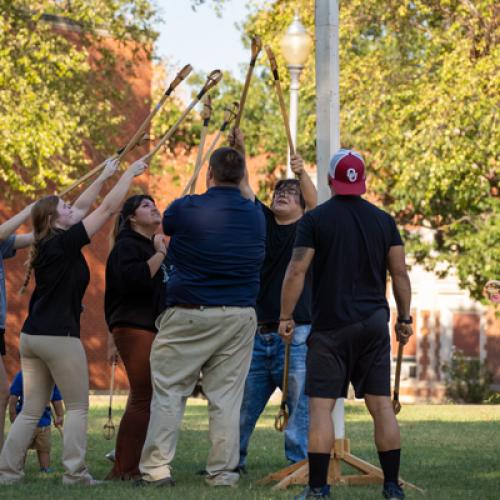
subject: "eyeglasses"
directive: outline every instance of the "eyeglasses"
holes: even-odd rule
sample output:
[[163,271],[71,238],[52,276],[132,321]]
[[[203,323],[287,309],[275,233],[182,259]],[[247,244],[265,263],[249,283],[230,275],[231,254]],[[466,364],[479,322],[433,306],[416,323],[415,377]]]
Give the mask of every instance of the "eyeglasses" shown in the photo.
[[300,192],[297,190],[293,188],[284,188],[275,192],[275,196],[285,196],[285,195],[298,197],[300,196]]

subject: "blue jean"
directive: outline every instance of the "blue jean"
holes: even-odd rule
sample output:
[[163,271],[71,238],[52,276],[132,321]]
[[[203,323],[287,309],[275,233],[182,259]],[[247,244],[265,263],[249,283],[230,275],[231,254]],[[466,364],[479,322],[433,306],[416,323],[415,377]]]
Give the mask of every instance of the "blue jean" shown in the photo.
[[[254,344],[250,369],[246,380],[243,399],[240,414],[240,466],[245,465],[247,456],[249,441],[258,419],[275,389],[282,386],[284,363],[284,344],[277,332],[262,334],[256,334]],[[289,412],[289,420],[285,432],[285,456],[292,463],[305,459],[307,455],[308,415],[308,398],[304,393],[306,369],[307,339],[310,333],[311,325],[297,325],[294,332],[290,353],[288,383],[288,393],[287,404]]]

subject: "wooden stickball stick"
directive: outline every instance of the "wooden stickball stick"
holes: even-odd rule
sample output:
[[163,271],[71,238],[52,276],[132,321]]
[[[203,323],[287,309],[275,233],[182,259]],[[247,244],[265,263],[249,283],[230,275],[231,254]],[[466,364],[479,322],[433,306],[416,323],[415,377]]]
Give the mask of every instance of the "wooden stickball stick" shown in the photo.
[[103,169],[106,163],[110,159],[116,159],[120,160],[131,150],[142,143],[146,134],[145,133],[146,129],[152,120],[175,89],[189,74],[192,70],[192,66],[188,64],[181,69],[169,86],[157,104],[140,126],[133,136],[125,146],[117,151],[112,157],[107,159],[92,169],[73,183],[73,184],[63,190],[59,195],[60,197],[64,196]]
[[275,418],[275,429],[281,432],[283,432],[288,424],[289,416],[287,405],[288,393],[288,382],[289,368],[290,348],[290,344],[286,342],[285,347],[285,355],[283,376],[282,389],[282,396],[280,406],[278,413]]
[[231,105],[226,107],[225,110],[223,122],[212,142],[206,151],[201,164],[205,164],[208,160],[211,154],[215,148],[221,137],[221,136],[227,128],[236,117],[238,112],[239,106],[239,102],[233,102]]
[[192,66],[188,64],[181,69],[162,96],[160,100],[141,125],[138,130],[126,146],[119,152],[118,159],[121,160],[126,153],[139,141],[144,134],[147,127],[168,98],[179,84],[192,72]]
[[295,155],[295,147],[292,138],[290,130],[288,115],[285,104],[281,87],[279,76],[278,68],[275,56],[271,48],[266,45],[265,48],[270,64],[274,79],[275,89],[278,96],[279,103],[289,147],[291,156]]
[[253,36],[251,43],[251,58],[247,72],[244,87],[240,99],[239,107],[239,111],[235,121],[235,128],[239,128],[246,100],[247,95],[253,72],[257,58],[261,50],[262,46],[261,40],[259,36]]
[[193,101],[189,104],[182,114],[172,127],[164,134],[153,149],[141,159],[144,161],[149,161],[156,154],[166,141],[168,141],[188,114],[207,92],[217,85],[222,78],[222,72],[219,70],[213,70],[207,77],[207,79],[204,85]]
[[208,132],[208,128],[212,111],[211,103],[211,99],[208,94],[204,99],[204,104],[201,116],[203,120],[203,126],[201,134],[197,157],[193,174],[190,181],[186,187],[182,195],[183,196],[187,193],[187,189],[190,194],[194,194],[198,177],[201,170],[202,164],[204,146]]
[[404,345],[400,341],[398,344],[398,349],[396,365],[395,378],[393,394],[393,403],[392,401],[394,412],[397,416],[401,409],[401,404],[399,400],[399,393],[401,373],[401,369],[403,354]]
[[[238,102],[233,102],[232,105],[225,107],[224,119],[222,124],[212,142],[204,154],[203,158],[201,162],[200,171],[203,166],[209,159],[212,152],[219,141],[222,134],[224,132],[235,117],[239,106]],[[182,196],[186,195],[195,180],[196,169],[195,171],[184,188]],[[199,171],[197,176],[199,175]]]

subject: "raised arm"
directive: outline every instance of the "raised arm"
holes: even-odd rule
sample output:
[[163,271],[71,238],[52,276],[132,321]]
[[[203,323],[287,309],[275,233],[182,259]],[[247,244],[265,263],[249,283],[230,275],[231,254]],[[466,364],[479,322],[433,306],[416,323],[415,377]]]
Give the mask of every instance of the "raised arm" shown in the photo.
[[397,306],[398,318],[396,325],[396,332],[398,339],[402,344],[406,344],[413,333],[411,324],[401,323],[399,320],[410,320],[411,290],[411,285],[406,266],[405,257],[404,246],[398,245],[396,246],[391,246],[388,254],[387,263],[392,282],[392,286],[393,292]]
[[149,268],[151,278],[153,278],[156,274],[160,268],[163,262],[166,257],[167,251],[167,247],[165,241],[165,237],[160,234],[155,234],[153,240],[153,242],[156,253],[146,262]]
[[104,168],[101,173],[96,179],[79,197],[72,205],[74,223],[81,221],[86,216],[90,209],[90,208],[95,201],[101,190],[106,180],[112,176],[117,170],[119,163],[118,159],[108,159]]
[[245,159],[245,174],[240,184],[240,189],[242,196],[255,202],[255,194],[253,190],[250,185],[248,169],[246,167],[246,153],[244,140],[244,136],[239,128],[232,128],[228,136],[229,145],[241,153]]
[[15,237],[14,247],[16,250],[25,248],[29,246],[34,242],[34,238],[33,233],[27,233],[23,234],[16,234]]
[[146,163],[141,159],[131,164],[121,177],[116,184],[106,196],[101,205],[83,220],[84,225],[89,238],[90,238],[103,226],[110,217],[118,211],[122,202],[128,191],[134,177],[142,174],[147,167]]
[[6,239],[14,233],[18,229],[20,225],[27,221],[30,216],[33,204],[30,204],[18,213],[2,224],[0,226],[0,242]]
[[315,249],[306,247],[296,247],[293,251],[290,263],[288,265],[282,286],[281,297],[281,303],[279,333],[285,342],[289,343],[291,341],[294,327],[293,314],[295,308],[303,289],[306,274],[315,254]]
[[306,206],[306,210],[311,210],[317,206],[317,191],[315,186],[310,177],[306,171],[304,167],[304,163],[301,156],[296,154],[291,157],[290,161],[291,163],[291,168],[294,173],[297,177],[300,183],[300,187]]

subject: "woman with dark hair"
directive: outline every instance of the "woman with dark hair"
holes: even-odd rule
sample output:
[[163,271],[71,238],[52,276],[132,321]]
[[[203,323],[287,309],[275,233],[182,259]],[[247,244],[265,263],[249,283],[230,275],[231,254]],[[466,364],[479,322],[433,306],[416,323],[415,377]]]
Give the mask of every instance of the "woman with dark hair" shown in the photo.
[[140,476],[138,465],[149,422],[152,391],[149,360],[152,343],[156,334],[155,320],[164,307],[167,275],[164,261],[167,251],[163,235],[157,233],[161,223],[161,216],[153,199],[147,195],[136,195],[127,199],[117,219],[114,235],[115,241],[107,262],[106,271],[105,313],[108,326],[119,354],[124,364],[129,381],[130,392],[125,413],[121,421],[117,437],[115,463],[107,478],[129,480]]
[[56,196],[48,196],[36,202],[31,211],[34,241],[31,252],[24,288],[28,283],[33,270],[36,284],[30,301],[28,316],[23,326],[20,341],[21,364],[23,372],[24,406],[13,425],[3,447],[0,457],[0,484],[12,483],[22,479],[25,454],[31,442],[41,415],[56,383],[64,395],[66,406],[66,414],[63,452],[64,484],[92,485],[97,483],[90,474],[85,463],[87,438],[88,390],[88,368],[85,352],[80,339],[80,315],[82,311],[82,302],[89,280],[89,269],[81,251],[82,247],[90,243],[90,239],[118,209],[129,188],[134,177],[144,172],[146,164],[140,160],[131,165],[104,199],[101,205],[89,215],[87,215],[105,180],[115,172],[118,164],[114,159],[107,163],[102,174],[78,199],[72,207]]

